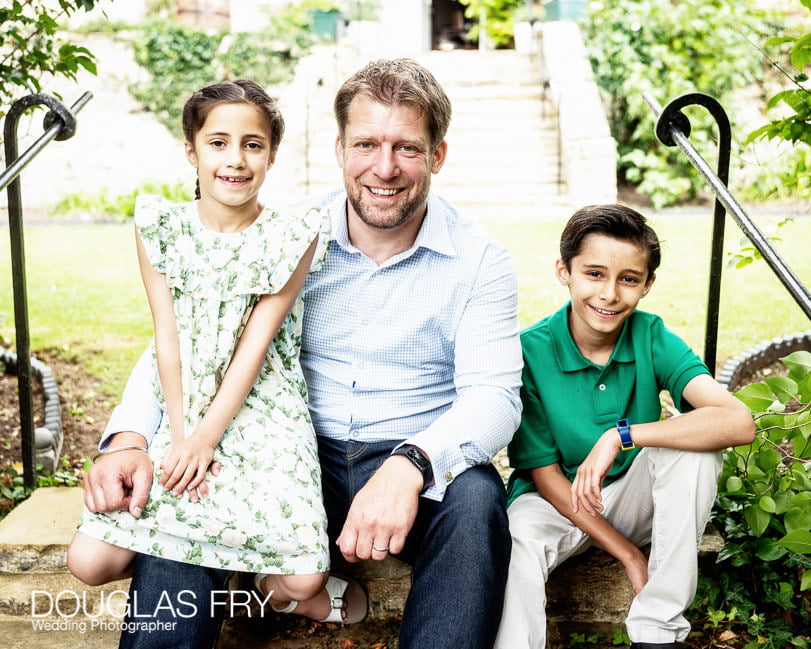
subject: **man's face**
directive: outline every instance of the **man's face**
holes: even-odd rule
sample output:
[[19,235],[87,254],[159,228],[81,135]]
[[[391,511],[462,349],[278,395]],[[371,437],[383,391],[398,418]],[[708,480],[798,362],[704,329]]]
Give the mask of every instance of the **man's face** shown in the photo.
[[424,216],[430,184],[430,175],[439,171],[444,161],[447,146],[444,140],[433,152],[426,118],[414,105],[385,106],[364,95],[355,96],[350,106],[343,141],[336,139],[336,157],[343,170],[344,182],[349,201],[349,209],[368,226],[383,229],[395,229]]

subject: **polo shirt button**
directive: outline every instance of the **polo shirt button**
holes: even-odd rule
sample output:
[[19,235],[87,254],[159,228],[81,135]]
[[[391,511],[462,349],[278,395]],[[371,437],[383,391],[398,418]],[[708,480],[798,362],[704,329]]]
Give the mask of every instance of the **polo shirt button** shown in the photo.
[[450,483],[453,479],[453,474],[449,471],[444,474],[444,478],[446,482],[446,483]]
[[602,391],[606,390],[606,386],[605,384],[601,384],[598,386],[600,391]]

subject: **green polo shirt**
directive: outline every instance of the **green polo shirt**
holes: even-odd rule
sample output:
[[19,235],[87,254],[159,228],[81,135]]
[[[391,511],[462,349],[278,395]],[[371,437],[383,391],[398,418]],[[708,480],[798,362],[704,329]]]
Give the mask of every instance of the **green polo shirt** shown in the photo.
[[[627,418],[631,424],[659,421],[661,412],[659,392],[667,389],[680,412],[690,410],[691,406],[682,400],[682,391],[691,379],[709,370],[683,340],[667,329],[659,316],[636,310],[624,325],[608,363],[603,367],[593,363],[583,356],[572,339],[568,325],[570,302],[555,313],[524,330],[521,335],[524,364],[521,395],[523,406],[522,421],[508,449],[510,464],[515,468],[508,485],[509,502],[524,493],[535,489],[529,473],[530,469],[558,463],[569,480],[573,480],[578,468],[600,436],[619,419]],[[606,484],[621,476],[628,468],[640,449],[620,453],[607,475]]]

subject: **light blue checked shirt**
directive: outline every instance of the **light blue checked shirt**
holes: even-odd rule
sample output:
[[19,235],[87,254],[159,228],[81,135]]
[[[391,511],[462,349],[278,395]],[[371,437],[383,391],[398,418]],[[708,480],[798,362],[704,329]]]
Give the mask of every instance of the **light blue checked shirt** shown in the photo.
[[[391,440],[414,444],[430,456],[435,482],[423,495],[439,501],[454,478],[471,466],[487,462],[510,441],[519,423],[521,408],[519,394],[522,363],[517,316],[517,283],[508,252],[471,223],[462,220],[450,204],[431,193],[426,216],[413,247],[377,265],[349,242],[346,218],[346,193],[340,189],[319,202],[330,211],[334,235],[323,269],[309,276],[304,286],[304,317],[301,361],[309,393],[309,405],[317,435],[340,440],[375,441]],[[131,429],[150,439],[161,415],[151,395],[153,371],[140,360],[128,383],[122,402],[114,411],[101,442],[114,432]]]

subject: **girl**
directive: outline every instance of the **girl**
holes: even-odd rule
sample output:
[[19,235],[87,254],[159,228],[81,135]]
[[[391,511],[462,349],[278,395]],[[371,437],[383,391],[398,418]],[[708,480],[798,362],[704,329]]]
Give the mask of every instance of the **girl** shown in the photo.
[[[96,585],[128,576],[136,552],[227,570],[258,573],[254,583],[276,610],[299,613],[320,620],[348,622],[365,615],[365,595],[348,611],[358,585],[326,574],[329,558],[316,443],[305,400],[306,390],[298,361],[302,305],[298,297],[307,274],[322,263],[328,242],[328,218],[315,207],[303,213],[278,213],[259,204],[258,192],[275,157],[285,124],[275,103],[256,83],[242,80],[211,85],[193,94],[182,111],[186,156],[198,174],[196,202],[175,205],[155,196],[140,196],[135,213],[137,251],[155,329],[153,350],[159,381],[155,393],[165,408],[161,426],[148,451],[157,471],[144,513],[137,520],[127,512],[94,515],[85,510],[68,552],[68,568],[83,582]],[[205,476],[212,461],[221,466],[216,475]]]

